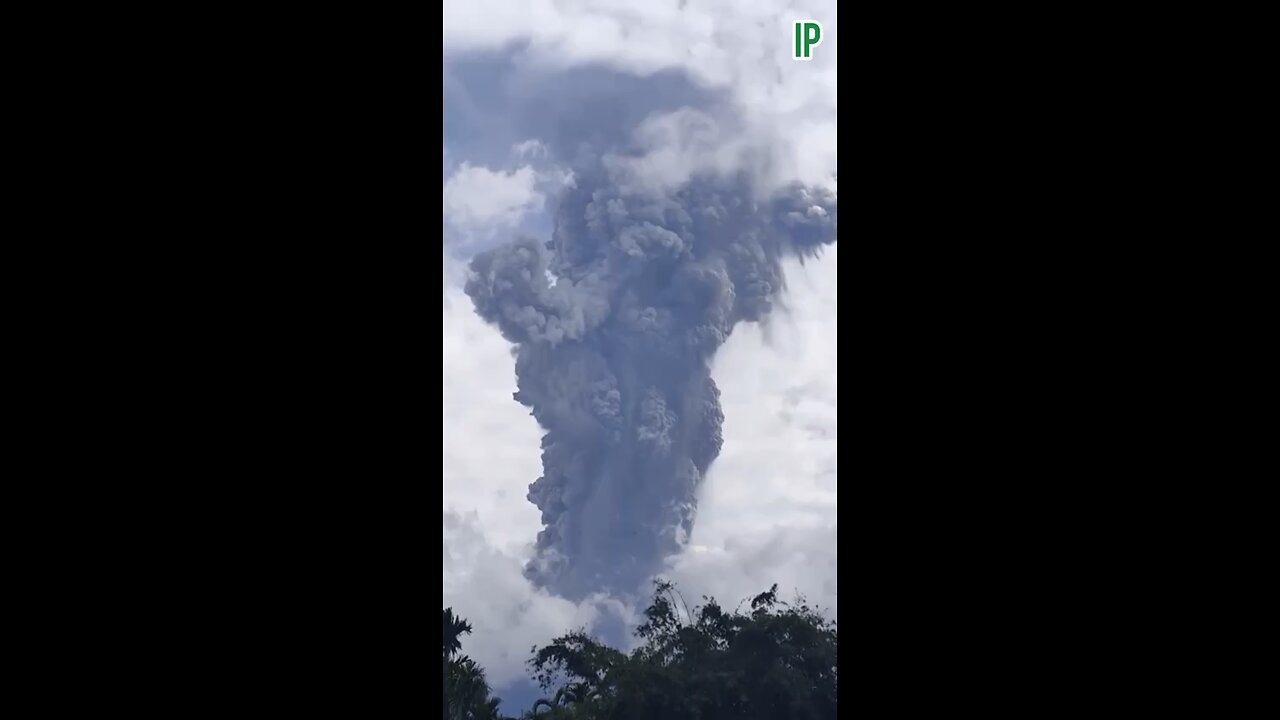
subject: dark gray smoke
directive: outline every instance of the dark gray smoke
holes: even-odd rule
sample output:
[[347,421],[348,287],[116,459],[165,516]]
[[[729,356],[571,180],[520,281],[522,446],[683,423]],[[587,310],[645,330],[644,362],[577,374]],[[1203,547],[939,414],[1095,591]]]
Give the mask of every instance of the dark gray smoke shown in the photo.
[[474,257],[466,290],[480,315],[516,345],[517,401],[528,407],[546,433],[542,441],[543,476],[530,486],[528,499],[540,508],[545,527],[538,536],[538,556],[525,570],[533,580],[566,597],[579,598],[597,590],[634,591],[686,540],[694,522],[697,488],[722,445],[719,391],[710,376],[709,362],[738,322],[764,319],[784,284],[780,260],[789,253],[808,257],[836,239],[836,198],[824,189],[792,187],[764,202],[753,201],[748,183],[701,179],[667,195],[624,191],[611,183],[582,179],[561,199],[551,242],[524,238]]

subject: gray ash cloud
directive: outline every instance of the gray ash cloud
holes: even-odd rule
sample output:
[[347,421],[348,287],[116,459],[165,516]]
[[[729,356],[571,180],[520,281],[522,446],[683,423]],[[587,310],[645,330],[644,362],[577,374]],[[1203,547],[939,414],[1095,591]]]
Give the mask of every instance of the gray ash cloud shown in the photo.
[[528,498],[541,510],[544,527],[537,538],[537,556],[525,570],[530,579],[565,597],[580,598],[597,591],[633,592],[686,540],[695,520],[697,489],[722,446],[720,393],[710,374],[710,360],[738,323],[767,317],[784,283],[781,261],[787,255],[811,256],[836,239],[836,197],[826,189],[792,186],[764,201],[754,200],[748,182],[698,179],[671,193],[624,191],[598,174],[582,178],[561,198],[551,242],[524,237],[474,257],[466,290],[479,314],[516,346],[517,401],[529,408],[545,432],[542,442],[543,475],[530,486]]

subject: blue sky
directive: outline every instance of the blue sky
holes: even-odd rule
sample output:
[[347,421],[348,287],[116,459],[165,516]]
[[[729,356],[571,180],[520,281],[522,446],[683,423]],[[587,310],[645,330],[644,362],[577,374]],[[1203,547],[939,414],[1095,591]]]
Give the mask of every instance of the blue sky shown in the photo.
[[[540,430],[526,409],[512,400],[516,376],[508,342],[478,318],[461,288],[469,256],[523,233],[548,240],[556,199],[588,152],[627,181],[677,186],[694,173],[749,172],[763,188],[795,180],[834,188],[836,3],[729,2],[686,0],[508,3],[495,0],[445,0],[443,253],[444,257],[444,602],[476,627],[463,649],[483,665],[511,711],[531,703],[534,691],[523,682],[530,648],[574,627],[591,627],[607,616],[632,616],[637,608],[625,599],[601,596],[574,603],[533,587],[520,572],[540,527],[538,510],[524,498],[529,484],[540,475]],[[666,561],[664,575],[676,580],[691,601],[706,593],[730,605],[773,584],[835,610],[837,456],[836,253],[835,245],[816,261],[786,263],[788,287],[778,311],[765,323],[739,325],[712,365],[722,395],[725,443],[703,486],[697,521],[687,547]],[[824,36],[810,63],[790,59],[791,21],[812,18],[823,22]],[[601,148],[620,148],[616,157],[600,157]]]

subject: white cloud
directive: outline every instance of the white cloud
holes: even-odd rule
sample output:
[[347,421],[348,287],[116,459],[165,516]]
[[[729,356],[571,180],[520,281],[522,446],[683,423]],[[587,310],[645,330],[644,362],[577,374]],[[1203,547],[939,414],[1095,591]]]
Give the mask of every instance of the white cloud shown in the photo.
[[526,212],[542,203],[544,197],[534,188],[538,176],[531,167],[525,166],[509,171],[496,171],[463,162],[445,184],[443,191],[443,207],[446,218],[453,224],[475,229],[515,226]]
[[531,139],[515,144],[512,148],[512,154],[520,159],[533,158],[539,159],[547,157],[548,151],[544,143],[536,139]]
[[464,638],[464,651],[482,665],[492,686],[498,687],[527,677],[526,663],[531,646],[545,644],[558,634],[570,629],[590,624],[598,612],[589,602],[578,605],[533,589],[521,574],[521,558],[496,548],[477,517],[445,512],[444,517],[443,567],[443,605],[453,608],[473,626],[473,633]]
[[450,175],[452,157],[446,148],[446,180],[443,190],[443,212],[445,227],[445,243],[467,252],[477,251],[494,239],[509,239],[501,236],[527,224],[530,218],[546,210],[549,201],[574,182],[572,173],[548,161],[545,147],[539,140],[529,140],[512,147],[512,156],[532,161],[511,169],[493,169],[461,161]]

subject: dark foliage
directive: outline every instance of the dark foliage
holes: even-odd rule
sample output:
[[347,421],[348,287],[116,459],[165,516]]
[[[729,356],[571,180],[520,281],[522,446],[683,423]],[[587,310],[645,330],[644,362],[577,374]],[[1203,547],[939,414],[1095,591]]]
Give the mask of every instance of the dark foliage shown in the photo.
[[[601,643],[582,631],[571,632],[536,650],[530,664],[533,675],[547,695],[521,716],[522,720],[651,720],[834,720],[836,716],[837,640],[836,626],[799,598],[793,605],[777,599],[777,585],[751,599],[749,612],[727,612],[710,597],[691,611],[672,585],[660,581],[636,635],[643,643],[629,655]],[[448,718],[499,718],[480,669],[471,664],[459,669],[460,675],[479,679],[479,684],[455,683],[447,700],[461,708]],[[493,715],[477,714],[493,707]]]
[[461,635],[471,633],[471,626],[464,620],[454,616],[451,608],[443,610],[443,710],[445,720],[503,720],[498,710],[500,700],[492,697],[483,670],[470,657],[459,655],[461,648]]

